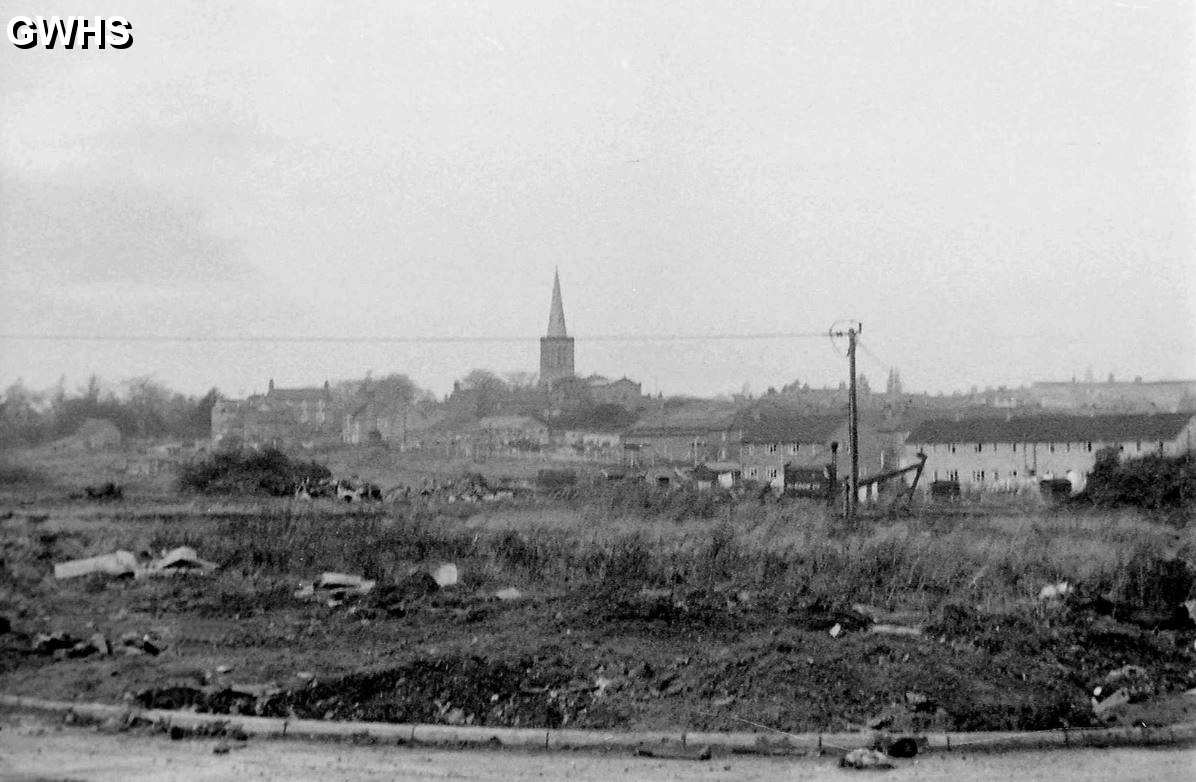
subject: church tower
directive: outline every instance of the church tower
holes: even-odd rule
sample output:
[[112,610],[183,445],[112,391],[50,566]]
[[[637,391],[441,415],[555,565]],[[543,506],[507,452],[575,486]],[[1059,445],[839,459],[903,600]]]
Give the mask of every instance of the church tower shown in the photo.
[[540,383],[549,388],[559,380],[574,377],[574,339],[567,335],[562,300],[559,273],[554,271],[554,281],[548,328],[545,336],[540,339]]

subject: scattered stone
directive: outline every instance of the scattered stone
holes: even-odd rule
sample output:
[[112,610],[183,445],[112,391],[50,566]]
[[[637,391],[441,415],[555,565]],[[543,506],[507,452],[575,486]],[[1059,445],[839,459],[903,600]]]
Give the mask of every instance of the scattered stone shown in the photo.
[[131,552],[122,549],[112,553],[89,558],[68,561],[55,564],[54,569],[54,577],[61,580],[88,575],[95,573],[104,574],[120,577],[135,575],[139,567],[136,556]]
[[836,638],[840,637],[844,633],[843,628],[840,623],[836,623],[830,628],[829,633],[832,638]]
[[312,584],[304,586],[294,593],[295,597],[301,599],[315,599],[328,602],[331,607],[338,605],[348,598],[366,595],[374,589],[376,581],[368,580],[356,575],[332,572],[324,572]]
[[884,753],[870,748],[857,748],[847,753],[840,761],[840,766],[845,768],[864,769],[889,769],[893,767]]
[[133,656],[144,654],[155,656],[159,655],[165,648],[165,644],[153,634],[139,634],[135,632],[128,632],[121,635],[118,648],[124,655]]
[[232,748],[232,744],[226,739],[220,739],[213,749],[213,753],[219,755],[228,754]]
[[441,589],[457,585],[459,580],[459,574],[456,565],[451,563],[446,563],[441,565],[433,572],[432,577]]
[[147,572],[152,575],[177,575],[206,574],[218,568],[215,563],[201,559],[194,548],[186,546],[181,546],[166,552],[158,559],[152,562]]
[[502,601],[513,601],[521,599],[523,595],[521,591],[514,587],[507,587],[496,592],[495,597]]
[[1053,600],[1061,598],[1074,591],[1070,583],[1066,581],[1062,581],[1057,583],[1044,586],[1040,592],[1038,598],[1040,600]]
[[878,634],[897,636],[918,637],[923,636],[923,630],[918,627],[911,627],[888,624],[875,624],[869,627],[870,632]]
[[215,667],[215,673],[219,675],[227,674],[233,670],[233,666],[223,664]]

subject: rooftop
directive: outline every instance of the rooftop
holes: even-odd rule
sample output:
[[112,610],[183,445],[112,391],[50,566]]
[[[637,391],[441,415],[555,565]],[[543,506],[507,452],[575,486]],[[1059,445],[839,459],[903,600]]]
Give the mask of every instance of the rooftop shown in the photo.
[[1193,417],[1191,413],[1170,413],[1166,414],[1132,414],[1077,416],[1056,415],[1004,418],[974,418],[962,420],[930,420],[917,425],[905,440],[910,444],[980,442],[1081,442],[1092,441],[1169,440],[1178,436]]
[[739,425],[744,431],[743,439],[744,443],[828,443],[846,423],[846,417],[839,415],[811,416],[796,411],[779,408],[760,407],[745,412],[739,416]]

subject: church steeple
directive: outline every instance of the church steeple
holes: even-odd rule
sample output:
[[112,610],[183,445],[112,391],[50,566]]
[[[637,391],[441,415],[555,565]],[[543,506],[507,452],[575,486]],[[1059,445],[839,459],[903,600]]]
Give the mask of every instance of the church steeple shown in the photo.
[[554,269],[554,281],[549,321],[546,336],[551,337],[567,337],[559,275],[559,271]]
[[574,339],[567,335],[560,284],[559,272],[554,269],[554,279],[549,321],[546,335],[540,339],[540,383],[550,390],[557,381],[574,377]]

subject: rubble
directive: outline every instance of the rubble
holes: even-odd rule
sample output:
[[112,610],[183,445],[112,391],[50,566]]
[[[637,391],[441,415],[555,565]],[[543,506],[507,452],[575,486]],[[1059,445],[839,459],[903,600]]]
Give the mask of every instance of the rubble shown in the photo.
[[439,566],[432,574],[432,576],[440,588],[444,588],[457,585],[459,578],[459,574],[456,565],[451,563],[446,563]]
[[145,654],[156,656],[165,649],[165,644],[154,634],[139,634],[135,632],[127,632],[122,635],[116,648],[123,654],[130,656]]
[[840,761],[839,765],[844,768],[865,769],[890,769],[894,767],[883,752],[869,748],[857,748],[847,753]]
[[74,578],[97,573],[121,577],[135,575],[140,568],[137,558],[133,553],[125,550],[119,550],[109,554],[58,563],[54,565],[54,577],[59,580]]
[[888,624],[875,624],[869,627],[869,632],[876,634],[896,636],[916,637],[920,637],[924,635],[922,628]]
[[214,570],[218,567],[215,563],[201,559],[194,548],[187,546],[181,546],[166,552],[158,559],[152,562],[147,572],[151,574],[171,575],[190,574],[205,574]]
[[1070,583],[1066,581],[1061,581],[1054,584],[1048,584],[1041,589],[1037,599],[1042,600],[1053,600],[1062,598],[1075,590]]
[[201,559],[195,549],[187,545],[163,552],[158,559],[150,559],[148,554],[143,554],[144,559],[140,559],[130,551],[120,550],[111,553],[88,558],[56,563],[54,567],[54,577],[60,580],[95,574],[105,574],[116,577],[133,577],[137,578],[191,574],[206,574],[216,569],[218,564]]
[[299,599],[316,599],[327,602],[331,608],[343,603],[347,598],[363,596],[370,593],[376,585],[376,581],[368,580],[356,575],[334,572],[324,572],[311,584],[305,585],[295,592],[294,596]]

